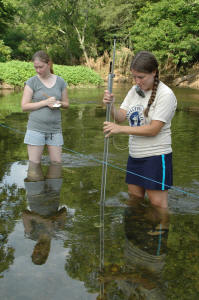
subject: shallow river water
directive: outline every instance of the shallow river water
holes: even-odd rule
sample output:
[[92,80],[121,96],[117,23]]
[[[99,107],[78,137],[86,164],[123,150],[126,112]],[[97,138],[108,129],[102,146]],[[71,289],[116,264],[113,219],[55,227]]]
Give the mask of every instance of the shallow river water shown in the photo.
[[[187,300],[198,299],[199,291],[199,136],[199,90],[174,88],[178,101],[178,109],[172,123],[174,186],[169,192],[169,214],[150,206],[146,200],[141,204],[129,206],[125,174],[126,162],[128,155],[127,136],[110,137],[107,173],[106,196],[103,218],[100,214],[100,200],[104,137],[102,131],[102,125],[105,118],[105,110],[100,106],[104,88],[69,89],[70,107],[67,111],[62,111],[63,133],[64,137],[63,162],[61,169],[57,166],[50,166],[46,151],[42,160],[42,169],[37,171],[44,173],[44,178],[33,182],[26,181],[28,164],[26,147],[23,142],[28,115],[14,108],[20,103],[22,93],[0,95],[0,241],[0,299],[5,300],[103,300],[162,299]],[[163,218],[167,218],[169,230],[156,235],[149,234]],[[117,102],[120,103],[130,87],[124,84],[114,86]]]

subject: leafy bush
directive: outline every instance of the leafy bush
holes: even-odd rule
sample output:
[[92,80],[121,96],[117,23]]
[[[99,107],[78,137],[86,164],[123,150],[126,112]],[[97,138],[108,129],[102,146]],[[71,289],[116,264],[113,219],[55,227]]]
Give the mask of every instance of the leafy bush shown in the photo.
[[[60,76],[67,82],[69,86],[72,85],[99,85],[103,82],[101,78],[97,73],[90,69],[86,67],[82,66],[69,66],[55,65],[54,63],[53,68],[55,74]],[[25,81],[36,74],[33,66],[32,62],[23,62],[14,60],[9,62],[4,63],[0,63],[0,80],[9,84],[17,86],[23,86]]]
[[11,56],[11,48],[7,46],[5,46],[3,40],[0,40],[0,62],[5,62],[9,60],[10,60]]
[[177,1],[169,0],[162,0],[155,3],[147,2],[146,6],[139,11],[138,17],[131,31],[131,37],[135,51],[144,50],[148,50],[153,52],[165,67],[166,65],[171,62],[179,67],[183,66],[184,67],[196,61],[199,57],[199,34],[198,36],[199,22],[198,13],[199,9],[199,5],[198,1],[176,0]]
[[60,76],[70,85],[70,84],[74,85],[85,84],[97,85],[101,85],[103,81],[102,80],[100,76],[96,72],[89,68],[84,66],[69,66],[57,65],[53,65],[54,73]]
[[23,86],[25,81],[30,77],[34,76],[35,74],[35,72],[32,63],[23,62],[17,61],[11,61],[4,63],[0,63],[0,80],[6,83],[17,86]]

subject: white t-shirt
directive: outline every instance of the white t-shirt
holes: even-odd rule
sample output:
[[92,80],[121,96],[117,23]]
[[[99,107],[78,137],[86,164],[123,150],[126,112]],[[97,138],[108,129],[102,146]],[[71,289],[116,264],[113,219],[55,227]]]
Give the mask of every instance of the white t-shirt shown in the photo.
[[154,101],[150,107],[149,113],[147,119],[144,115],[144,111],[147,106],[150,97],[152,92],[151,90],[145,92],[145,98],[139,96],[135,90],[135,85],[130,89],[128,93],[120,107],[122,109],[127,110],[127,117],[130,126],[140,126],[148,124],[153,120],[157,120],[161,121],[165,123],[158,134],[152,137],[129,135],[129,156],[136,158],[148,157],[158,155],[167,154],[172,152],[171,143],[171,121],[174,115],[177,105],[177,100],[172,90],[167,86],[164,83],[160,82],[157,91],[156,96]]

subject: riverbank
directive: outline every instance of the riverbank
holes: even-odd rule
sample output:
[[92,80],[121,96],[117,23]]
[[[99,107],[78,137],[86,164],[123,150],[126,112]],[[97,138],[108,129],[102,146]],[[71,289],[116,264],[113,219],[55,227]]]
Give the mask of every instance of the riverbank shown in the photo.
[[[165,74],[160,75],[160,79],[164,82],[173,86],[179,87],[183,87],[195,89],[199,89],[199,71],[197,72],[183,76],[176,76],[176,77],[169,75],[163,75]],[[130,83],[132,82],[132,78],[130,73],[129,76],[124,76],[120,74],[119,73],[118,75],[116,70],[115,75],[114,82],[119,83]],[[107,75],[104,76],[104,78],[102,73],[101,76],[104,80],[106,83],[108,79],[108,77]]]
[[[177,70],[174,63],[169,62],[163,65],[160,64],[160,79],[164,82],[168,84],[173,86],[194,88],[195,89],[199,89],[199,64],[196,64],[189,69],[183,71],[184,74],[182,75],[181,71]],[[125,47],[116,50],[114,71],[115,75],[114,82],[119,83],[132,83],[132,76],[129,67],[131,63],[132,58],[134,54],[131,50]],[[107,82],[110,65],[110,63],[112,60],[112,53],[105,51],[103,55],[95,60],[93,59],[89,59],[89,63],[92,69],[96,71],[102,77],[105,82]]]
[[[54,65],[55,74],[56,74],[64,78],[69,84],[69,88],[78,87],[85,87],[87,88],[95,86],[105,86],[107,85],[109,69],[109,58],[106,59],[101,63],[93,64],[91,69],[85,66],[64,66]],[[35,72],[32,63],[21,62],[15,61],[4,63],[0,63],[1,67],[0,74],[0,90],[12,90],[19,91],[23,89],[24,83],[28,78],[35,75]],[[176,73],[160,73],[160,77],[162,81],[173,86],[180,87],[186,87],[195,89],[199,89],[199,66],[195,66],[193,69],[189,70],[189,74],[182,76]],[[119,63],[115,69],[114,74],[115,74],[114,81],[116,83],[132,83],[132,77],[130,72],[128,69],[128,65],[129,61],[126,58],[126,64]]]
[[199,89],[199,71],[197,72],[195,72],[195,73],[180,77],[175,79],[173,83],[175,86],[182,87],[187,87],[197,89]]
[[[169,83],[173,86],[180,87],[184,87],[188,88],[199,89],[199,72],[195,74],[184,75],[186,76],[179,77],[173,80],[170,79],[165,76],[165,78],[162,78],[162,81]],[[4,82],[0,82],[0,90],[10,90],[19,91],[23,89],[23,87],[12,85]],[[114,81],[116,83],[129,83],[133,80],[129,77],[125,77],[118,74],[118,75],[115,76]],[[101,83],[101,86],[106,85],[108,79],[106,75],[103,79],[105,84]],[[69,89],[70,88],[71,88],[78,87],[74,85],[70,85]],[[82,84],[77,86],[80,87],[85,87],[85,85]],[[86,85],[86,89],[87,88],[89,88],[89,85]],[[90,87],[93,87],[93,85],[90,85]]]

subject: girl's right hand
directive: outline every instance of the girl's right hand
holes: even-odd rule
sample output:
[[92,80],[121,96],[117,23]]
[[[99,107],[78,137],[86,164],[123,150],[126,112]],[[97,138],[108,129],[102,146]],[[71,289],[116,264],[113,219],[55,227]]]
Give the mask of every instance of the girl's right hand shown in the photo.
[[114,102],[115,101],[114,94],[111,93],[107,90],[105,90],[104,94],[103,103],[107,105],[108,104],[110,104]]
[[49,108],[53,108],[53,106],[56,102],[57,101],[55,97],[50,97],[46,99],[46,103]]

